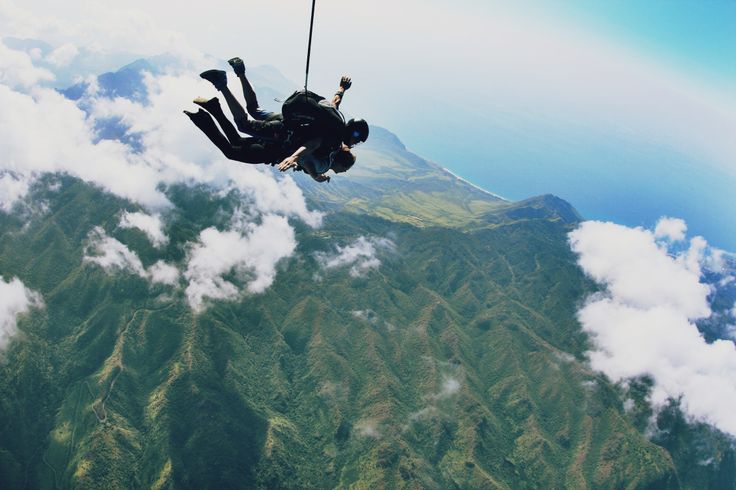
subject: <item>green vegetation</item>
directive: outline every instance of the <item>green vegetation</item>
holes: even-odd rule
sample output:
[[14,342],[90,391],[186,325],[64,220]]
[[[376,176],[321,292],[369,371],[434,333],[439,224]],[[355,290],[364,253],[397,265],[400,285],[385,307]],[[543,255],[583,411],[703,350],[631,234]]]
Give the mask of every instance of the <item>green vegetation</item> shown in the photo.
[[[410,154],[386,135],[364,151],[383,179],[367,172],[320,187],[306,185],[309,198],[330,211],[322,228],[314,230],[297,224],[299,247],[266,293],[215,304],[197,316],[191,312],[180,289],[154,285],[126,272],[110,274],[82,261],[87,232],[99,225],[138,253],[146,267],[159,260],[180,261],[201,229],[220,223],[237,204],[234,196],[218,197],[201,188],[172,188],[167,193],[178,208],[166,230],[172,242],[163,250],[155,250],[138,231],[116,229],[120,210],[132,206],[68,177],[57,192],[36,191],[49,208],[25,226],[22,219],[0,214],[0,269],[7,278],[16,276],[43,295],[45,307],[19,319],[22,333],[8,348],[0,365],[0,488],[678,488],[733,483],[734,453],[720,443],[721,457],[712,468],[687,473],[686,438],[652,442],[643,435],[646,414],[624,411],[620,391],[586,367],[583,358],[587,343],[575,319],[576,305],[592,288],[580,272],[566,243],[566,233],[579,217],[568,204],[549,196],[511,204],[479,191]],[[345,268],[321,270],[313,253],[351,242],[360,235],[390,237],[397,248],[381,252],[382,267],[353,278]]]

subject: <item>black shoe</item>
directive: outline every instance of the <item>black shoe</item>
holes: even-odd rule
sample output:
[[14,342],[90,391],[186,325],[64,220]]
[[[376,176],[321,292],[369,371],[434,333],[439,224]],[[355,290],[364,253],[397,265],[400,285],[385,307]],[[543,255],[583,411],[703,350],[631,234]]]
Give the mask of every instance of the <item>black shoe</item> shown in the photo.
[[193,103],[205,109],[211,113],[220,109],[219,98],[215,97],[208,99],[202,97],[198,97],[192,101]]
[[212,69],[214,70],[208,70],[201,73],[200,77],[212,83],[217,90],[221,90],[227,86],[227,80],[226,71],[220,70]]
[[234,71],[237,76],[244,76],[245,72],[245,68],[244,63],[242,59],[238,57],[235,57],[228,60],[228,62]]
[[198,121],[202,121],[203,118],[208,118],[209,114],[205,111],[202,109],[200,109],[195,113],[185,110],[183,111],[185,115],[187,115],[193,122],[197,123]]

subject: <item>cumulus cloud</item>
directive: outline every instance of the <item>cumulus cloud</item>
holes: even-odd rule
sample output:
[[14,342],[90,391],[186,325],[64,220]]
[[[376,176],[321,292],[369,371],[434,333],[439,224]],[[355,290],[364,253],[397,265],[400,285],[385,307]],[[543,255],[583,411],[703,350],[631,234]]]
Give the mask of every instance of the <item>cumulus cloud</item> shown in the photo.
[[329,269],[343,267],[350,267],[350,275],[353,277],[359,277],[365,275],[368,271],[379,267],[381,263],[377,255],[377,251],[381,249],[388,250],[394,249],[395,245],[392,241],[386,238],[376,237],[367,237],[361,236],[352,243],[343,247],[338,245],[335,253],[329,253],[319,252],[314,255],[322,268]]
[[247,283],[246,290],[252,293],[260,293],[272,284],[276,274],[276,266],[283,259],[292,255],[296,247],[295,233],[285,217],[273,215],[265,215],[260,223],[236,222],[234,228],[226,231],[221,231],[211,227],[204,230],[200,233],[198,242],[192,246],[188,254],[187,267],[184,275],[188,282],[186,295],[190,305],[195,311],[199,311],[204,307],[206,299],[234,299],[241,294],[239,287],[224,276],[234,273],[239,279]]
[[163,223],[159,214],[150,215],[145,213],[137,212],[131,213],[126,211],[122,215],[119,224],[120,228],[134,228],[144,232],[154,246],[161,247],[168,243],[168,238],[163,231]]
[[584,329],[591,335],[596,348],[588,354],[593,368],[603,372],[615,382],[646,375],[655,380],[650,400],[655,407],[662,406],[670,399],[679,399],[684,413],[695,419],[707,422],[730,434],[736,435],[736,348],[732,341],[718,340],[709,344],[703,338],[694,322],[712,315],[708,300],[712,287],[702,282],[702,266],[713,253],[701,237],[692,238],[688,249],[677,252],[656,241],[658,237],[678,238],[683,226],[668,220],[654,232],[640,228],[630,228],[612,223],[586,222],[569,235],[571,247],[578,255],[578,262],[584,272],[604,288],[603,292],[591,296],[577,314]]
[[175,285],[179,277],[179,271],[175,266],[159,261],[146,270],[138,255],[121,242],[107,235],[101,227],[96,227],[89,233],[89,242],[85,250],[85,255],[83,259],[85,262],[95,264],[108,271],[126,271],[155,283]]
[[654,233],[656,238],[665,238],[673,241],[680,241],[685,239],[687,228],[687,226],[684,220],[677,218],[669,218],[665,217],[660,219],[656,225]]
[[42,82],[54,80],[54,76],[51,72],[45,69],[34,66],[33,61],[30,55],[19,51],[13,50],[5,46],[0,39],[0,84],[5,85],[11,88],[27,88],[32,87]]
[[674,258],[669,256],[666,250],[659,247],[650,231],[639,228],[630,228],[616,224],[590,221],[585,223],[570,235],[571,246],[579,256],[579,263],[583,270],[598,283],[606,285],[612,296],[635,307],[645,309],[663,305],[678,309],[691,318],[706,318],[710,312],[707,296],[710,291],[710,286],[700,283],[700,267],[692,261],[698,256],[702,243],[698,240],[686,253]]
[[38,307],[42,307],[43,303],[42,298],[40,294],[27,288],[17,277],[8,282],[0,277],[0,352],[5,348],[17,332],[17,316],[29,312],[31,308]]
[[136,253],[130,250],[127,246],[115,239],[108,236],[104,230],[100,227],[95,227],[89,234],[89,243],[85,251],[84,261],[95,264],[107,270],[115,269],[120,270],[128,270],[133,273],[142,277],[146,277],[146,271],[141,261]]
[[0,163],[2,169],[31,180],[42,173],[65,172],[84,180],[98,185],[117,195],[154,207],[168,205],[168,200],[157,188],[157,184],[162,180],[154,166],[121,142],[108,140],[97,141],[92,123],[76,105],[53,90],[38,88],[27,94],[15,91],[4,85],[0,85],[0,105],[4,106],[0,114],[0,140],[3,146],[3,154]]
[[151,282],[169,285],[176,285],[180,276],[180,272],[174,265],[168,264],[161,260],[160,260],[147,269],[147,275]]

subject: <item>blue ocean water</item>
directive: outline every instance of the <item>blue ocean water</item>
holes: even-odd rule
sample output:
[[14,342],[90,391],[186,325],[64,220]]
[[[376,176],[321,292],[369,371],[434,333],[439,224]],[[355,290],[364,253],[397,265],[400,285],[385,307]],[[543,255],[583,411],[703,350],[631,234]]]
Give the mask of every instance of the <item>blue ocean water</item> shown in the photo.
[[627,137],[598,133],[590,129],[577,133],[529,127],[470,126],[457,127],[449,124],[440,136],[421,133],[419,125],[399,133],[410,149],[441,164],[469,181],[511,200],[517,200],[541,194],[552,193],[570,202],[586,219],[607,220],[630,226],[651,226],[662,216],[679,217],[687,222],[690,236],[701,235],[713,246],[736,252],[736,206],[734,202],[735,174],[715,169],[709,162],[681,153],[670,147],[643,141],[635,135]]

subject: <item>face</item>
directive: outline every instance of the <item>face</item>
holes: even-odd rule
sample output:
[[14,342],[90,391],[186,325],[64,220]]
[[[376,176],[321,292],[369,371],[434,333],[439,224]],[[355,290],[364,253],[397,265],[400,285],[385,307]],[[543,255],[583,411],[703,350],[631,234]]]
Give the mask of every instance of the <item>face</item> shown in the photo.
[[331,169],[336,173],[341,173],[345,172],[350,168],[345,166],[339,161],[343,158],[345,153],[350,154],[354,163],[355,158],[350,152],[350,147],[344,144],[343,144],[340,149],[335,151],[335,154],[333,158],[330,159],[334,161],[332,162]]

